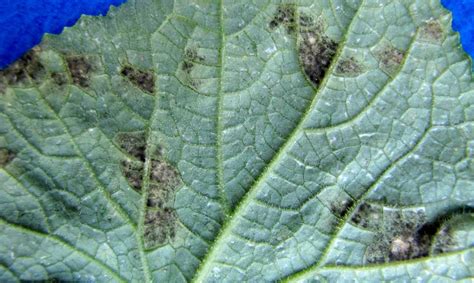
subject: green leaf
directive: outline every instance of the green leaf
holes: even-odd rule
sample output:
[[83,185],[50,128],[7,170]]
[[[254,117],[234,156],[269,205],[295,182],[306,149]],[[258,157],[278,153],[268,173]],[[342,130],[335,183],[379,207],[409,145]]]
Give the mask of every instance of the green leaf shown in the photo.
[[435,0],[341,0],[280,2],[276,1],[131,0],[119,8],[113,8],[106,17],[82,17],[78,24],[57,36],[47,35],[42,43],[0,74],[0,282],[27,280],[66,280],[112,282],[183,282],[296,281],[467,280],[474,276],[473,208],[474,202],[474,87],[469,59],[459,46],[459,36],[451,31],[451,15]]

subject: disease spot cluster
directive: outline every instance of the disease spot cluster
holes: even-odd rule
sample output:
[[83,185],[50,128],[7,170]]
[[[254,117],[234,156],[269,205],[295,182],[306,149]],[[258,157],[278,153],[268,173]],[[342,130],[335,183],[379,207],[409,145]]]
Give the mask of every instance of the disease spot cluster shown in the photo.
[[131,83],[147,93],[152,94],[154,91],[155,84],[155,80],[152,72],[140,70],[131,66],[126,66],[121,69],[121,74],[128,79]]
[[35,81],[41,78],[44,73],[44,66],[40,61],[39,56],[40,48],[33,48],[19,59],[4,70],[0,70],[0,92],[3,92],[8,85],[16,85],[22,83],[29,81],[27,80]]
[[[154,149],[150,149],[149,160],[146,161],[147,147],[145,132],[136,132],[132,133],[119,133],[115,139],[119,146],[131,157],[122,161],[121,165],[123,176],[127,179],[130,186],[138,192],[142,193],[145,185],[147,188],[147,195],[145,216],[144,223],[144,239],[145,247],[148,249],[164,243],[174,238],[175,234],[177,215],[173,206],[175,192],[181,187],[182,183],[180,176],[175,167],[165,160],[161,148]],[[149,164],[150,169],[148,175],[145,177],[145,161]]]
[[93,66],[91,64],[88,59],[82,56],[70,56],[66,58],[67,64],[73,83],[81,87],[85,88],[89,87],[90,83],[90,74],[93,70]]

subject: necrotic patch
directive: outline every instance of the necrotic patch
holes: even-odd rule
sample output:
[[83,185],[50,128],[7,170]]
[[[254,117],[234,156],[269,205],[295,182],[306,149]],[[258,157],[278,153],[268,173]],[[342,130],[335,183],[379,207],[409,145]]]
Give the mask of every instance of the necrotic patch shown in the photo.
[[324,77],[336,53],[337,47],[337,43],[328,37],[317,31],[305,31],[300,33],[299,57],[305,73],[310,80],[316,85],[318,85]]
[[270,29],[274,29],[281,25],[283,25],[286,29],[288,33],[291,33],[295,31],[297,26],[296,25],[296,9],[295,5],[291,4],[281,4],[278,8],[269,24]]
[[183,61],[180,66],[181,70],[185,73],[184,79],[185,83],[189,85],[191,87],[196,89],[199,85],[201,83],[197,80],[192,78],[191,75],[192,71],[195,67],[195,63],[203,62],[206,59],[198,54],[196,46],[192,46],[187,48],[186,49],[183,56]]
[[336,72],[347,76],[354,76],[360,73],[361,71],[361,67],[359,62],[353,57],[350,57],[346,58],[342,58],[338,63],[336,67]]
[[428,256],[432,233],[428,233],[424,228],[427,222],[425,214],[422,210],[416,211],[402,211],[391,209],[386,209],[380,206],[362,203],[355,212],[351,220],[352,223],[375,232],[374,237],[366,250],[365,261],[369,263],[377,263],[404,260]]
[[65,85],[67,82],[67,78],[65,74],[64,73],[54,72],[52,74],[51,72],[51,77],[56,85],[61,86]]
[[135,190],[139,192],[140,192],[142,188],[143,170],[143,163],[141,162],[130,161],[124,160],[126,161],[122,161],[121,166],[123,175],[127,180],[130,186]]
[[128,79],[131,83],[147,93],[151,94],[154,92],[155,84],[155,80],[153,75],[152,72],[148,71],[139,70],[139,69],[129,66],[125,66],[121,71],[121,74]]
[[7,165],[15,158],[15,154],[13,152],[6,149],[0,149],[0,167],[4,167]]
[[147,202],[144,239],[146,248],[150,248],[163,243],[171,239],[175,236],[175,228],[177,217],[176,211],[173,206],[175,193],[182,184],[178,171],[170,164],[164,160],[160,154],[156,154],[151,162],[151,171]]
[[438,21],[434,20],[429,20],[431,21],[428,21],[422,26],[420,30],[421,38],[422,38],[429,41],[438,42],[442,40],[444,36],[444,31],[442,27]]
[[394,74],[399,68],[404,58],[404,54],[402,51],[395,48],[391,46],[387,46],[380,51],[376,53],[376,55],[379,60],[380,61],[382,70],[390,74]]
[[146,161],[145,160],[146,140],[145,132],[141,131],[139,132],[121,133],[117,134],[115,139],[121,148],[136,159],[142,162]]
[[44,67],[40,61],[38,53],[40,52],[40,48],[33,48],[19,59],[7,68],[3,70],[0,70],[0,92],[3,92],[7,85],[16,85],[29,80],[30,79],[35,81],[41,78],[44,73]]
[[85,57],[79,56],[72,56],[66,58],[68,68],[70,72],[73,83],[84,88],[89,87],[90,83],[90,73],[92,72],[93,68],[89,61]]
[[[177,169],[163,158],[162,147],[154,148],[148,148],[149,153],[149,162],[145,163],[147,146],[145,132],[122,133],[117,134],[115,140],[122,149],[130,155],[132,160],[124,160],[121,164],[122,173],[132,188],[138,192],[142,192],[144,184],[147,189],[147,197],[145,210],[144,229],[144,242],[147,249],[157,246],[173,239],[175,235],[177,216],[174,206],[174,196],[177,190],[181,187],[182,183],[180,175]],[[150,164],[149,176],[145,178],[144,173],[145,164]]]

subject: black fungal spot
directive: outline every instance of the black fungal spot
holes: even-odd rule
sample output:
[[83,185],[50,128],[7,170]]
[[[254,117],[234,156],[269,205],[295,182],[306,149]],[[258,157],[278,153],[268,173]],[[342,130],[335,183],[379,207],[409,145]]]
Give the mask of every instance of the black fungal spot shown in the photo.
[[78,85],[85,88],[90,86],[90,74],[93,70],[93,67],[89,61],[85,57],[81,56],[72,56],[66,58],[67,64],[74,84]]
[[65,74],[56,72],[52,72],[54,73],[51,73],[51,78],[53,79],[54,83],[58,85],[58,86],[62,86],[66,84],[67,82],[67,78]]
[[154,91],[155,83],[155,79],[153,75],[150,71],[145,71],[134,68],[130,66],[126,66],[121,69],[121,74],[125,77],[133,84],[142,90],[148,93],[152,94]]
[[453,229],[454,231],[457,221],[474,221],[474,207],[468,206],[463,206],[449,210],[444,214],[439,216],[434,220],[426,224],[419,229],[419,234],[426,235],[430,235],[429,240],[430,240],[431,252],[434,254],[438,254],[455,250],[458,243],[452,238]]
[[122,170],[124,176],[128,181],[128,182],[133,189],[139,192],[142,188],[143,170],[143,163],[141,162],[136,162],[124,160],[121,164]]
[[355,224],[364,228],[373,228],[372,224],[377,224],[381,221],[382,215],[381,210],[376,207],[366,203],[361,203],[357,208],[351,219],[351,223]]
[[27,81],[30,79],[34,81],[38,80],[43,76],[44,72],[44,67],[40,61],[38,54],[40,49],[38,48],[33,48],[33,49],[24,54],[22,57],[5,69],[0,71],[0,92],[3,92],[7,85],[16,85]]
[[185,50],[184,55],[184,60],[181,66],[182,70],[189,75],[194,67],[194,63],[197,62],[201,62],[205,60],[205,58],[201,56],[199,56],[196,48],[194,47],[190,47]]
[[291,33],[295,31],[297,26],[296,23],[296,6],[292,4],[281,4],[278,8],[272,19],[269,23],[269,26],[272,30],[276,28],[281,25],[283,25],[286,29],[288,33]]
[[192,69],[194,66],[194,64],[192,62],[188,61],[184,61],[181,66],[181,68],[185,73],[190,74]]
[[182,71],[186,74],[185,79],[187,84],[188,84],[193,88],[197,88],[199,85],[199,81],[195,79],[191,78],[191,73],[194,67],[195,67],[195,63],[202,62],[206,59],[198,54],[196,47],[190,47],[185,50],[183,58],[183,62],[182,62],[180,67]]
[[0,149],[0,167],[4,167],[10,163],[16,156],[13,152],[6,149]]
[[318,85],[324,77],[336,53],[338,44],[327,36],[323,35],[319,32],[311,31],[305,31],[300,33],[301,39],[299,47],[299,57],[305,73],[310,80],[316,85]]
[[115,139],[119,146],[124,150],[130,155],[134,157],[141,162],[145,162],[146,139],[145,133],[141,131],[142,132],[122,133],[117,134]]
[[349,75],[355,75],[361,72],[361,68],[360,64],[355,58],[351,57],[347,58],[344,58],[339,61],[336,67],[336,72],[340,74]]
[[401,51],[391,46],[388,46],[376,54],[381,64],[381,68],[386,71],[386,72],[391,73],[395,72],[400,66],[403,61],[404,57],[404,53]]

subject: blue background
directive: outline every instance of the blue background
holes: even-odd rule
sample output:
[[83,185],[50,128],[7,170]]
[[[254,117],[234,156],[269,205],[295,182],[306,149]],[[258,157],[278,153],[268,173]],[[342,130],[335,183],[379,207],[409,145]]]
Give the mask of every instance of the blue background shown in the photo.
[[65,26],[73,26],[82,14],[93,15],[105,15],[111,5],[117,6],[127,0],[0,0],[0,68],[4,67],[22,55],[40,42],[43,34],[48,33],[59,34]]
[[[94,15],[104,15],[108,10],[110,5],[114,5],[118,6],[127,0],[0,0],[0,68],[5,67],[41,41],[41,38],[44,33],[52,33],[56,34],[60,33],[65,26],[72,26],[79,18],[81,14]],[[442,0],[442,3],[453,12],[453,28],[461,33],[461,39],[464,49],[474,57],[474,0]]]

